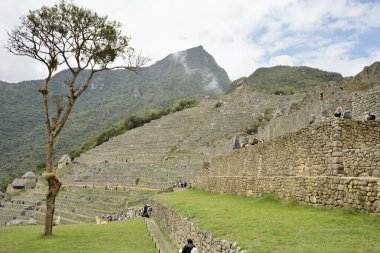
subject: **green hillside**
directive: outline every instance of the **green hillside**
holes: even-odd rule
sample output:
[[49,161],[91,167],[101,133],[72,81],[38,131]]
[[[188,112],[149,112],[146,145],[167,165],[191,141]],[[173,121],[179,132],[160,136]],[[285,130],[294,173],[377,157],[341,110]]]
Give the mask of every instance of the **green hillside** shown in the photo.
[[[276,67],[264,68],[259,68],[246,79],[250,87],[255,91],[273,94],[289,94],[306,92],[311,90],[311,88],[324,82],[333,81],[339,81],[343,79],[342,75],[338,73],[329,72],[313,68],[302,66],[298,67],[282,66],[274,66]],[[238,81],[231,84],[231,88],[232,90]]]
[[[145,68],[137,74],[126,70],[121,70],[102,72],[95,76],[91,86],[77,102],[67,124],[57,140],[56,147],[56,158],[72,149],[80,146],[92,136],[103,131],[112,125],[123,120],[130,115],[151,109],[160,109],[165,108],[174,103],[177,99],[186,98],[198,99],[207,95],[212,96],[219,94],[225,91],[230,82],[226,73],[203,48],[200,46],[172,54],[150,66]],[[28,171],[33,169],[38,165],[42,165],[45,155],[45,136],[42,109],[42,100],[37,90],[43,81],[37,80],[12,84],[0,82],[0,115],[1,119],[0,132],[2,139],[0,146],[0,185]],[[52,83],[53,90],[52,95],[65,95],[63,87],[67,72],[63,71],[54,76]]]

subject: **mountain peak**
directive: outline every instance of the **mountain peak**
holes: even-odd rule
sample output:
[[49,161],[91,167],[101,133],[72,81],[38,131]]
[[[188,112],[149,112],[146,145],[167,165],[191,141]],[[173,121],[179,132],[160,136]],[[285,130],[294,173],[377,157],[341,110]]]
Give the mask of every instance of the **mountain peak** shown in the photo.
[[199,46],[176,52],[169,55],[151,66],[151,71],[157,76],[170,73],[179,77],[186,75],[197,83],[200,83],[205,91],[211,91],[212,93],[219,94],[226,89],[230,81],[226,72],[216,62],[212,55],[210,55],[201,45]]

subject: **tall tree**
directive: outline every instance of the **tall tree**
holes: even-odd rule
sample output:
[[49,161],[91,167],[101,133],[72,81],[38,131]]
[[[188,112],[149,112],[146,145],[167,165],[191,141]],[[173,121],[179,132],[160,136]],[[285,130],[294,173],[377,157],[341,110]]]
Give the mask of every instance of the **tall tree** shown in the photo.
[[[92,11],[63,1],[51,7],[44,6],[38,10],[32,11],[27,15],[20,18],[21,24],[8,33],[8,41],[6,48],[13,54],[32,58],[44,64],[47,69],[47,75],[38,91],[42,94],[43,100],[44,120],[46,128],[47,140],[46,169],[45,177],[48,183],[47,206],[44,235],[51,235],[55,205],[55,199],[62,184],[53,171],[53,150],[55,141],[68,119],[72,109],[77,100],[89,86],[95,73],[106,70],[115,69],[126,69],[136,71],[147,62],[147,58],[137,54],[129,45],[130,38],[121,34],[121,23],[114,21],[109,21],[106,16],[100,16]],[[50,87],[49,86],[53,73],[61,66],[68,68],[70,75],[65,82],[67,89],[65,96],[49,96]],[[124,62],[121,66],[111,66],[118,58],[123,58]],[[79,74],[86,76],[80,78]]]

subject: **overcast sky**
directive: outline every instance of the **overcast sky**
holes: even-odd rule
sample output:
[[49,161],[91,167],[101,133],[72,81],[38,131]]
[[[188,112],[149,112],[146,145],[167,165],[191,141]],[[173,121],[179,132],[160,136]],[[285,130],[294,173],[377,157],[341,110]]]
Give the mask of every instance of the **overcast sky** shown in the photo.
[[[201,45],[213,56],[218,64],[226,70],[231,80],[250,75],[256,69],[263,66],[286,65],[296,66],[303,65],[341,73],[345,76],[354,75],[362,70],[364,66],[380,60],[380,0],[267,0],[73,0],[76,4],[85,7],[122,23],[124,33],[132,38],[132,46],[151,59],[150,65],[171,53]],[[44,78],[46,72],[43,66],[25,57],[11,55],[4,47],[7,41],[6,31],[12,29],[19,24],[19,17],[44,5],[51,5],[58,1],[52,0],[1,0],[0,19],[0,80],[10,82]]]

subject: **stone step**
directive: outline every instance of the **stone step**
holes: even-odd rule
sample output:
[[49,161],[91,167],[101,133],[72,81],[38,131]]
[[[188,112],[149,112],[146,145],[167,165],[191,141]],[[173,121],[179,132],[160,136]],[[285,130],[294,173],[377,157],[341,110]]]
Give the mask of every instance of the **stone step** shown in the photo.
[[78,223],[95,223],[95,216],[93,217],[86,215],[78,213],[67,211],[59,209],[56,209],[55,212],[55,216],[61,216],[61,218],[66,218],[64,219],[72,220]]
[[72,199],[63,199],[57,198],[56,201],[59,205],[60,204],[67,206],[76,206],[90,208],[95,209],[99,209],[107,211],[111,211],[124,207],[124,204],[119,204],[115,205],[114,203],[97,201]]
[[22,211],[23,211],[22,209],[18,209],[10,208],[2,207],[4,208],[0,208],[0,214],[5,215],[16,216],[20,216]]
[[64,202],[66,203],[59,204],[61,203],[56,203],[56,209],[60,211],[63,211],[69,213],[73,213],[87,216],[92,217],[99,216],[106,216],[110,214],[117,213],[121,210],[123,209],[121,208],[115,209],[111,211],[107,210],[93,209],[86,206],[70,205],[71,204]]

